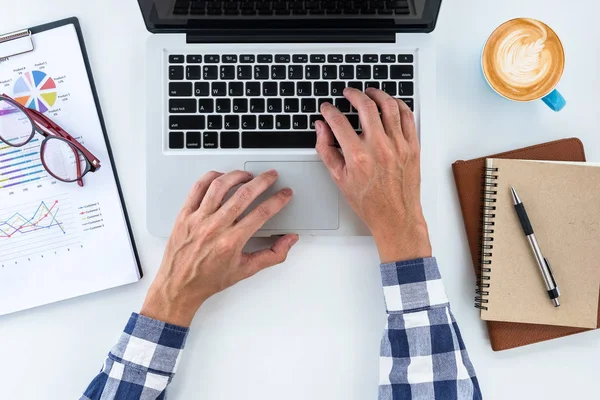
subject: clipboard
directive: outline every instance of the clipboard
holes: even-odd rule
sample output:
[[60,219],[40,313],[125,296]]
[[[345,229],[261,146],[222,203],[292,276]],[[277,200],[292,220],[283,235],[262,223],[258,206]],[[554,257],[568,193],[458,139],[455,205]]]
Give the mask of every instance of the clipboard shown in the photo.
[[[75,29],[81,52],[85,69],[97,115],[108,157],[117,192],[123,219],[127,230],[126,235],[123,228],[123,238],[128,235],[131,248],[132,261],[137,268],[138,281],[143,277],[143,273],[129,218],[125,204],[121,186],[116,169],[113,155],[96,88],[79,21],[76,17],[69,18],[21,30],[0,35],[0,71],[3,63],[10,63],[27,54],[36,52],[36,35],[45,32],[72,25]],[[40,303],[29,306],[19,306],[21,310],[32,306],[41,305],[47,303]],[[104,289],[100,288],[79,294],[85,294]],[[63,298],[68,298],[80,295],[75,294]],[[98,133],[95,140],[100,140]],[[112,195],[116,204],[116,196]],[[95,182],[90,182],[91,187]],[[81,76],[85,75],[81,70]],[[4,314],[0,309],[0,315]],[[104,288],[114,287],[119,285]]]

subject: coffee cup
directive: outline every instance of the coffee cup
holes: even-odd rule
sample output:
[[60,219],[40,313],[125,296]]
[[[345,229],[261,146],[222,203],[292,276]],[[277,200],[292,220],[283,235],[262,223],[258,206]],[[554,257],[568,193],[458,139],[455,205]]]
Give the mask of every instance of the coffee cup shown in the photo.
[[554,111],[559,111],[565,107],[566,103],[565,99],[556,89],[564,71],[565,59],[564,48],[557,34],[546,24],[538,20],[526,18],[518,18],[506,22],[498,27],[490,36],[484,46],[481,58],[481,67],[486,81],[493,90],[503,97],[518,102],[528,102],[541,99],[550,108]]

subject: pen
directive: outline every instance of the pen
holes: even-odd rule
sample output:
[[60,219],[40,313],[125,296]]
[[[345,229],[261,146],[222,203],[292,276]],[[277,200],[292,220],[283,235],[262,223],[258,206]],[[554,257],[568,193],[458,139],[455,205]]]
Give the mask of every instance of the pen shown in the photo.
[[561,306],[558,298],[560,295],[560,291],[555,279],[549,262],[543,255],[537,241],[531,224],[524,206],[517,193],[514,187],[511,186],[511,193],[513,198],[514,206],[522,227],[532,250],[546,286],[547,292],[555,307]]

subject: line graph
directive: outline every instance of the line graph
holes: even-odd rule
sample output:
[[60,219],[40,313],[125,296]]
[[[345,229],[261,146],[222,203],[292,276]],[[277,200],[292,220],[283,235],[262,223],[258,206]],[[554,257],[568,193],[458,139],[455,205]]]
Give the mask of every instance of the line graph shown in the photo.
[[48,251],[54,251],[60,248],[74,245],[80,242],[74,213],[72,211],[72,207],[69,196],[65,194],[54,197],[0,209],[0,263],[13,259],[30,256]]

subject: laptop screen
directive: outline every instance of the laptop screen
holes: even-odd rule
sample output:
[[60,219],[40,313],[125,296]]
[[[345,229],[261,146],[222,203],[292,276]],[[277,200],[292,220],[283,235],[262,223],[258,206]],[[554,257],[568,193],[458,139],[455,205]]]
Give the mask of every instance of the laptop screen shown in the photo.
[[201,30],[248,29],[357,29],[379,31],[395,31],[428,32],[433,30],[440,6],[441,0],[329,0],[315,1],[293,0],[224,0],[216,1],[194,0],[138,0],[142,14],[148,30],[157,33],[167,33],[188,32]]

